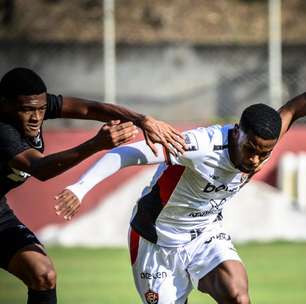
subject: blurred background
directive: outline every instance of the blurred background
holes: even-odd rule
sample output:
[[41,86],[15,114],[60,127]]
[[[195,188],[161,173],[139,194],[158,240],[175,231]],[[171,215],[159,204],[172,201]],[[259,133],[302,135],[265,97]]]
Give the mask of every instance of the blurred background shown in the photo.
[[[180,130],[217,123],[236,123],[243,109],[250,104],[262,102],[278,108],[289,99],[305,91],[306,65],[306,2],[302,0],[116,0],[0,0],[0,77],[13,67],[22,66],[35,70],[46,82],[50,93],[79,97],[116,103],[169,122]],[[127,230],[132,207],[153,174],[155,168],[127,168],[102,183],[87,195],[80,211],[73,221],[67,223],[55,215],[53,197],[66,186],[75,181],[85,169],[104,153],[100,153],[60,176],[43,183],[33,179],[9,194],[9,200],[16,213],[41,239],[48,247],[58,269],[60,303],[139,303],[132,281],[127,250]],[[225,223],[238,247],[249,271],[251,294],[257,303],[306,303],[306,164],[304,152],[306,148],[306,129],[302,119],[279,143],[266,167],[239,194],[225,212]],[[76,145],[94,135],[100,125],[96,122],[64,120],[53,120],[45,123],[46,153],[53,153]],[[0,303],[21,303],[25,293],[22,284],[0,271]],[[203,303],[203,295],[194,292],[190,304]],[[214,303],[205,296],[205,303]]]

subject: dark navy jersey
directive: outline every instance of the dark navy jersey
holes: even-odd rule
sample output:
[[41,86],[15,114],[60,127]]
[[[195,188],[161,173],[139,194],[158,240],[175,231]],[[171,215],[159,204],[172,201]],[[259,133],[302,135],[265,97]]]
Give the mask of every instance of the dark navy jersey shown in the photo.
[[[17,129],[12,125],[6,122],[0,121],[0,200],[12,189],[23,183],[30,175],[27,173],[11,167],[8,164],[10,160],[23,151],[33,148],[41,152],[44,152],[44,145],[42,129],[41,127],[40,132],[36,138],[27,138]],[[51,119],[60,117],[61,110],[63,101],[62,96],[47,94],[47,107],[44,119]]]

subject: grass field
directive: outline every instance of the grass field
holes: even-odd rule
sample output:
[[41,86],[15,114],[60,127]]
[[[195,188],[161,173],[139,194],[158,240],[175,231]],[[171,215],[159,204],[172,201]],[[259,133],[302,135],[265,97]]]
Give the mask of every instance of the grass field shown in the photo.
[[[53,258],[58,272],[58,304],[105,304],[140,303],[134,287],[129,264],[129,257],[126,249],[116,249],[48,248],[49,255]],[[248,271],[250,284],[250,292],[253,304],[306,304],[306,243],[279,243],[252,244],[237,246],[239,252],[246,265]],[[0,270],[0,304],[15,304],[26,303],[25,297],[26,289],[17,279]],[[216,303],[207,296],[195,291],[190,295],[189,304],[204,304]]]

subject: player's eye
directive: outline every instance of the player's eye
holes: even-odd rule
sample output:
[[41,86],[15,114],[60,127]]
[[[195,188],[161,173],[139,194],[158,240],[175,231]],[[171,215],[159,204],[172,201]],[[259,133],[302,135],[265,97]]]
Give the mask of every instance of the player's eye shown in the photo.
[[256,151],[255,150],[252,146],[245,146],[245,149],[246,153],[251,154],[255,154]]

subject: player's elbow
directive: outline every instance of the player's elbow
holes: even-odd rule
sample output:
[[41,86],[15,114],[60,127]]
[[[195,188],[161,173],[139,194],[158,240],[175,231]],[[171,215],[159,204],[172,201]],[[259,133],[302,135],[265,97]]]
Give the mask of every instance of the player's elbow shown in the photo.
[[55,175],[56,169],[55,171],[53,167],[53,170],[47,167],[40,165],[32,165],[31,168],[30,172],[31,176],[41,181],[45,181],[57,175],[56,173]]
[[34,173],[31,175],[40,181],[45,181],[53,177],[54,176],[49,175],[51,176],[41,173]]

